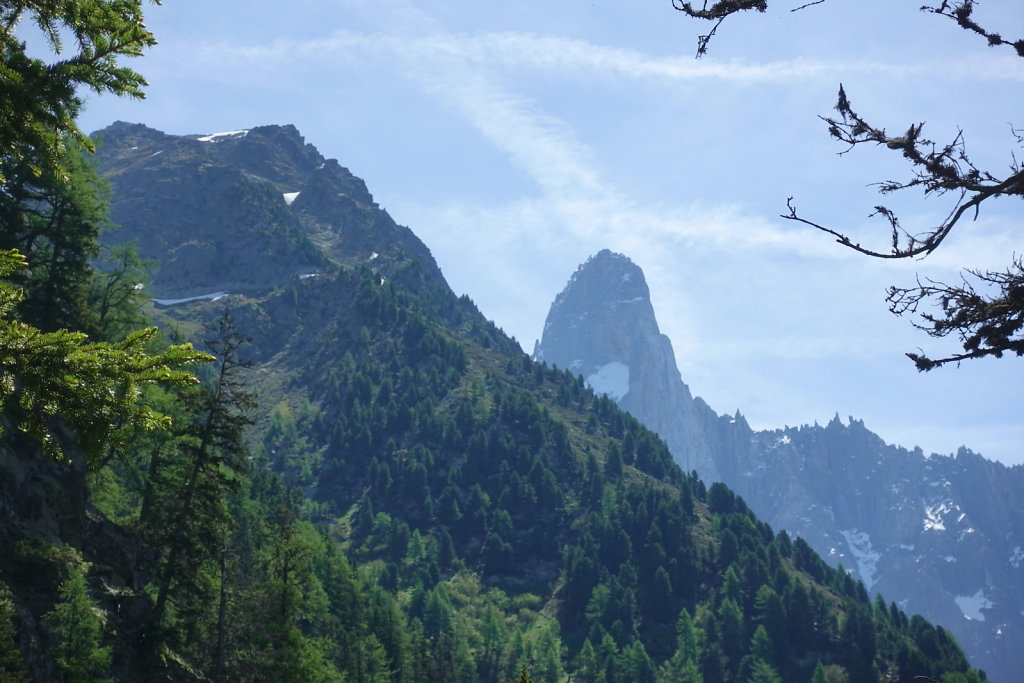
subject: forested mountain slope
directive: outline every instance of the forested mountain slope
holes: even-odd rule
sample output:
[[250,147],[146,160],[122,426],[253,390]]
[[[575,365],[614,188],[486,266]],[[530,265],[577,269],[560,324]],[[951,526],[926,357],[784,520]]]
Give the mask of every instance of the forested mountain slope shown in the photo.
[[[479,313],[469,299],[452,294],[423,244],[376,207],[360,181],[304,144],[294,129],[269,127],[231,135],[176,137],[121,123],[104,131],[99,168],[111,178],[117,241],[137,240],[141,254],[158,260],[150,310],[170,338],[210,339],[216,360],[200,372],[206,387],[151,391],[145,399],[175,419],[171,430],[133,436],[125,452],[89,472],[52,462],[10,429],[0,461],[1,579],[12,594],[0,606],[0,671],[28,670],[36,680],[73,680],[76,672],[128,680],[491,681],[523,676],[548,681],[741,681],[910,680],[918,674],[950,681],[980,680],[947,632],[882,601],[871,602],[862,584],[827,566],[804,541],[774,532],[725,486],[705,484],[677,468],[663,442],[605,397],[596,397],[578,377],[535,363]],[[82,632],[84,647],[69,655],[62,645]]]

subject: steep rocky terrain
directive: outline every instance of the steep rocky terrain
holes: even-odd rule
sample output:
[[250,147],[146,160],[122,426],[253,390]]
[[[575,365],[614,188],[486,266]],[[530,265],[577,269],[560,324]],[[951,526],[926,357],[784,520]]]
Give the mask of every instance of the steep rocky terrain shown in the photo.
[[1014,681],[1024,663],[1024,467],[1008,468],[962,448],[955,456],[931,455],[890,445],[851,417],[846,425],[837,416],[828,424],[754,432],[740,414],[720,417],[699,398],[693,398],[678,372],[670,341],[658,331],[642,270],[626,257],[606,250],[582,264],[552,305],[534,357],[582,375],[595,390],[604,392],[665,439],[679,465],[709,481],[722,481],[742,496],[755,512],[774,527],[801,536],[829,562],[855,572],[867,588],[952,630],[974,661],[996,681]]
[[720,480],[709,433],[703,426],[713,414],[701,400],[694,400],[676,368],[670,340],[659,331],[646,282],[640,269],[624,258],[604,251],[573,274],[570,284],[555,298],[544,326],[543,339],[534,350],[535,359],[582,375],[595,391],[605,393],[623,408],[641,419],[671,445],[681,467],[686,471],[696,470],[705,481]]
[[106,242],[135,241],[141,257],[156,261],[152,285],[157,299],[189,298],[224,291],[233,293],[266,291],[296,279],[318,275],[339,265],[371,264],[388,277],[402,277],[437,294],[448,289],[427,248],[407,228],[397,225],[374,201],[363,182],[334,160],[326,159],[291,126],[268,126],[208,135],[170,136],[142,125],[118,122],[94,135],[99,140],[97,162],[113,189],[111,218],[116,228],[103,236]]

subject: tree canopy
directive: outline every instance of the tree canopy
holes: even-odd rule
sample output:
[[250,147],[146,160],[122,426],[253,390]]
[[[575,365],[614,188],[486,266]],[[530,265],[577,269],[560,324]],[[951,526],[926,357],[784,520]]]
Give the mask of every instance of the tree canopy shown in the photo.
[[[4,55],[0,67],[0,155],[17,161],[33,158],[33,151],[40,154],[51,167],[59,169],[66,135],[91,149],[91,142],[78,128],[75,120],[83,105],[80,89],[87,88],[97,92],[141,98],[146,82],[140,74],[122,64],[121,59],[139,56],[157,42],[143,24],[142,0],[5,0],[0,3],[0,51]],[[17,30],[26,23],[33,25],[51,53],[51,61],[37,56],[42,50],[30,48],[24,36]],[[43,169],[34,165],[37,174]]]
[[[782,218],[801,223],[833,236],[838,243],[863,255],[884,259],[924,258],[939,248],[954,229],[979,215],[982,203],[1001,197],[1024,199],[1024,166],[1013,156],[1007,173],[992,172],[974,165],[967,151],[962,130],[944,144],[923,136],[924,123],[913,123],[896,134],[875,125],[855,110],[841,84],[835,108],[839,115],[821,117],[832,137],[848,146],[840,155],[862,145],[881,146],[900,154],[910,166],[909,178],[883,181],[876,185],[883,196],[902,190],[918,190],[925,196],[950,196],[949,208],[940,223],[914,230],[904,228],[895,212],[883,204],[876,205],[871,215],[882,218],[890,233],[888,247],[864,246],[843,230],[807,218],[799,214],[791,196]],[[1004,271],[965,269],[961,281],[951,284],[924,278],[911,287],[889,286],[886,299],[892,314],[912,316],[914,325],[932,337],[957,337],[963,351],[932,359],[923,352],[905,354],[923,371],[968,359],[1009,354],[1024,355],[1024,262],[1016,254]],[[1024,59],[1024,38],[1012,40],[979,24],[974,18],[975,0],[943,0],[941,4],[923,6],[920,10],[952,19],[959,27],[983,37],[990,47],[1008,47]],[[767,0],[722,0],[697,7],[692,3],[673,0],[673,7],[691,17],[713,22],[712,30],[698,38],[697,57],[706,54],[712,38],[725,18],[746,11],[766,12]],[[1016,145],[1024,143],[1024,130],[1010,127]],[[825,2],[818,0],[792,8],[796,11]]]
[[[165,425],[169,419],[138,402],[142,385],[196,383],[194,376],[179,367],[211,358],[185,343],[151,355],[146,347],[157,331],[153,327],[128,334],[119,341],[90,343],[82,329],[91,258],[98,253],[97,236],[107,214],[99,182],[82,153],[93,146],[74,121],[83,104],[79,88],[142,98],[143,76],[119,63],[122,58],[138,56],[156,41],[143,24],[141,0],[0,0],[0,199],[4,236],[0,250],[0,408],[17,428],[37,438],[54,458],[65,459],[58,437],[58,416],[75,431],[90,465],[96,468],[111,445],[119,444],[127,430]],[[37,304],[34,316],[15,312],[27,292],[10,281],[28,266],[26,255],[39,260],[35,281],[28,279],[28,298]],[[54,61],[37,57],[17,30],[27,20],[46,41]]]
[[89,343],[84,333],[65,330],[47,333],[9,317],[23,293],[5,281],[15,270],[28,264],[16,250],[0,250],[0,406],[14,417],[19,429],[37,438],[51,455],[61,460],[64,455],[56,436],[53,418],[60,416],[74,429],[91,465],[98,464],[109,446],[120,442],[126,428],[149,429],[167,424],[167,418],[138,402],[141,386],[150,383],[188,384],[197,381],[191,374],[174,367],[210,359],[208,355],[195,351],[190,344],[172,346],[161,354],[149,355],[144,347],[156,332],[156,328],[148,328],[130,334],[120,342]]

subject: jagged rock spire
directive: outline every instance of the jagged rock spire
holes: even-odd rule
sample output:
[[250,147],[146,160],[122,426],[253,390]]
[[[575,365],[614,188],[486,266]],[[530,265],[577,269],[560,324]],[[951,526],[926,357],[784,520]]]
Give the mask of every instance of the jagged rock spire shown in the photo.
[[606,249],[597,253],[580,266],[553,303],[547,317],[542,338],[534,350],[537,359],[582,375],[596,392],[605,393],[664,439],[685,471],[695,469],[707,480],[718,480],[718,471],[712,461],[700,413],[708,408],[702,402],[696,403],[680,376],[670,340],[660,332],[651,303],[649,290],[642,270],[627,257]]

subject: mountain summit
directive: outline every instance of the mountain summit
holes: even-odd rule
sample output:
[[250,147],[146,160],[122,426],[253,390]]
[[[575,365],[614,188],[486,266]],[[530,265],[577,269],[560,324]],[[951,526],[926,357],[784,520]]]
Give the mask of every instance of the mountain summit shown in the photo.
[[665,440],[675,459],[686,472],[694,468],[705,481],[721,481],[741,495],[754,512],[773,527],[800,536],[833,565],[842,565],[860,578],[868,590],[881,593],[912,613],[917,612],[953,631],[977,665],[998,681],[1015,679],[1024,663],[1024,601],[1018,588],[1024,583],[1024,466],[1006,467],[962,448],[956,456],[931,455],[890,445],[852,417],[845,425],[837,415],[828,425],[754,431],[741,416],[719,416],[701,399],[692,397],[676,366],[670,340],[659,332],[642,271],[628,257],[604,250],[581,265],[552,305],[534,358],[580,373],[595,392],[606,394]]
[[[135,240],[140,255],[157,263],[152,285],[158,297],[194,297],[222,290],[233,293],[266,291],[302,276],[325,273],[338,265],[370,264],[385,277],[404,277],[434,294],[449,290],[427,247],[407,228],[399,225],[375,202],[364,182],[335,160],[326,158],[291,125],[271,125],[204,135],[170,135],[139,124],[118,122],[92,135],[100,140],[96,164],[112,186],[111,219],[117,227],[103,235],[107,244]],[[415,262],[415,272],[404,270]]]
[[718,419],[702,400],[693,398],[678,370],[671,342],[659,329],[650,299],[650,293],[642,270],[626,256],[603,249],[581,265],[551,306],[541,340],[535,347],[534,358],[582,375],[595,392],[606,394],[665,440],[684,471],[696,470],[703,480],[712,481],[721,479],[709,445],[705,422]]

